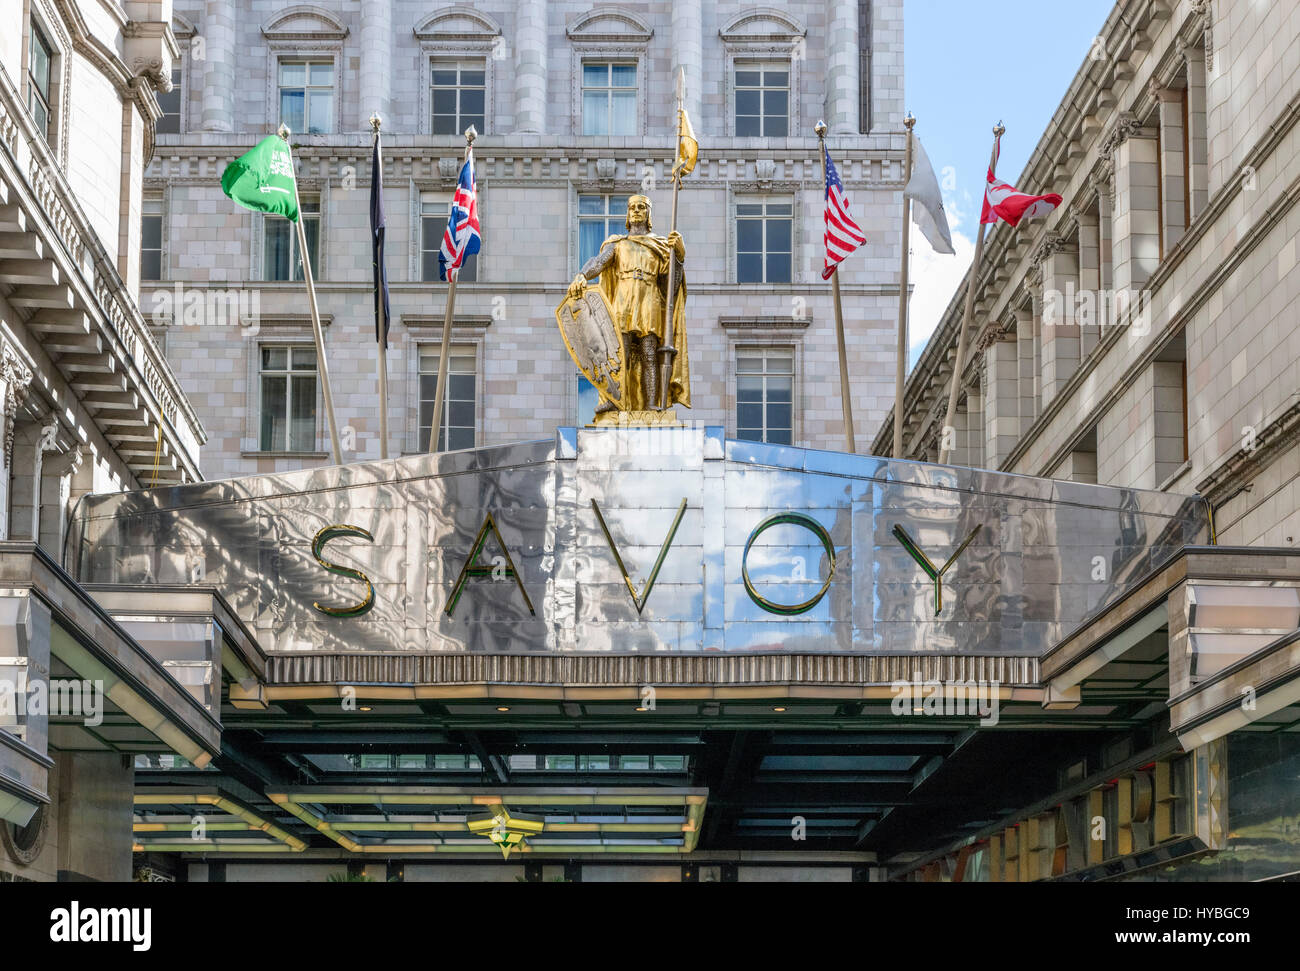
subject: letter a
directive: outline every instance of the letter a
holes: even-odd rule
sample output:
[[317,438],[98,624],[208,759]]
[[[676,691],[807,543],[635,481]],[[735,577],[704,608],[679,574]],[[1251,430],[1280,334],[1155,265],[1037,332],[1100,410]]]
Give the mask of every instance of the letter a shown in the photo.
[[[444,611],[448,616],[452,616],[467,580],[471,577],[484,578],[496,578],[507,577],[514,580],[531,615],[535,616],[535,609],[520,579],[509,552],[491,514],[488,513],[476,538],[474,545],[456,582]],[[495,539],[504,558],[505,565],[482,566],[475,564],[485,544],[489,531]]]

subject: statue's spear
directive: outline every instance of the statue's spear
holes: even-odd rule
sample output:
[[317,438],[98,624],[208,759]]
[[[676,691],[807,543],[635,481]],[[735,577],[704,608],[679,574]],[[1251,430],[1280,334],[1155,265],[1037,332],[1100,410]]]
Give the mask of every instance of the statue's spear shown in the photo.
[[[670,234],[677,230],[678,196],[683,176],[693,170],[698,157],[698,145],[684,107],[684,68],[679,70],[677,88],[677,111],[678,117],[677,150],[672,170],[673,190]],[[658,410],[666,410],[671,402],[671,374],[677,350],[673,342],[675,293],[678,284],[676,271],[677,261],[674,254],[670,254],[668,281],[666,296],[664,339],[659,351],[660,361],[659,401]]]

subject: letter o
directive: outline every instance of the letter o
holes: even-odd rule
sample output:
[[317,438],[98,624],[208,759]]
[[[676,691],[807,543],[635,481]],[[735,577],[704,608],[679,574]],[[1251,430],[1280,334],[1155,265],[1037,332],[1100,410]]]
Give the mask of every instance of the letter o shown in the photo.
[[[752,601],[764,610],[778,615],[791,616],[801,614],[810,610],[818,604],[828,591],[835,574],[836,559],[833,544],[830,536],[821,524],[808,515],[787,512],[774,515],[762,521],[749,536],[742,557],[742,579],[747,593]],[[770,528],[782,524],[796,525],[806,529],[814,534],[821,543],[829,559],[829,569],[826,579],[817,594],[805,602],[791,605],[775,603],[760,595],[755,588],[748,573],[747,564],[748,553],[759,536]]]

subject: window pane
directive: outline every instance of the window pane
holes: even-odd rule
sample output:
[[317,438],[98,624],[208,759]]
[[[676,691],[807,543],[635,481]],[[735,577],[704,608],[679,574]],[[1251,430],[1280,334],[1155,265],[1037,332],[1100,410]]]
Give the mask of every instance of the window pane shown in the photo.
[[791,405],[787,403],[775,403],[770,401],[767,405],[767,426],[769,430],[789,428],[791,423]]
[[485,72],[480,70],[470,70],[466,69],[461,71],[461,83],[463,86],[472,87],[476,86],[481,87],[485,84]]
[[740,253],[737,258],[737,280],[741,283],[751,283],[762,282],[762,257],[758,254],[750,254]]
[[605,197],[597,195],[581,195],[579,198],[579,214],[599,214],[603,215],[605,212]]
[[738,204],[736,207],[737,214],[742,216],[749,215],[763,215],[763,206],[760,204]]
[[599,252],[601,244],[606,237],[604,220],[599,221],[581,221],[579,227],[579,262],[582,266]]
[[735,94],[736,115],[758,115],[760,108],[760,92],[756,90],[737,90]]
[[289,266],[290,254],[290,223],[282,218],[267,216],[264,223],[264,278],[271,281],[290,280]]
[[315,418],[315,378],[302,376],[293,378],[291,385],[291,438],[289,449],[295,451],[310,451],[314,449]]
[[788,428],[774,429],[769,427],[766,439],[768,443],[782,445],[788,445],[792,444],[792,433]]
[[446,450],[459,450],[473,448],[475,445],[473,428],[452,428],[449,434],[444,431],[443,438],[447,441]]
[[745,219],[737,221],[737,250],[743,253],[759,252],[763,249],[762,230],[762,221]]
[[785,253],[791,252],[792,227],[791,222],[786,220],[767,220],[767,251]]
[[764,133],[765,137],[786,137],[788,134],[788,122],[786,116],[769,116],[764,119]]
[[753,403],[737,403],[737,427],[756,428],[762,428],[762,422],[763,408],[761,404]]
[[[302,223],[308,246],[308,255],[314,279],[317,275],[319,242],[319,218],[303,218]],[[295,259],[293,269],[295,280],[303,280],[303,273],[301,263]]]
[[788,115],[788,93],[783,90],[768,90],[763,92],[763,110],[766,115]]
[[737,427],[737,438],[740,440],[761,442],[763,440],[761,429],[755,428]]
[[737,376],[737,400],[744,402],[761,401],[763,392],[763,378],[756,376]]
[[594,92],[585,91],[583,95],[583,135],[608,135],[608,92],[600,91]]
[[432,134],[451,135],[459,134],[458,130],[458,120],[456,115],[452,114],[444,115],[433,115]]
[[309,121],[309,132],[313,134],[328,133],[332,131],[332,91],[313,91],[310,96]]
[[294,85],[301,86],[306,83],[306,65],[302,63],[285,62],[280,65],[280,85],[285,86]]
[[[447,381],[449,398],[455,400],[473,399],[474,393],[475,376],[471,374],[448,373]],[[449,372],[452,370],[450,361],[449,363]]]
[[154,281],[162,280],[161,250],[144,250],[141,255],[141,276],[143,280]]
[[789,253],[782,254],[769,254],[767,258],[767,271],[766,282],[787,283],[791,281],[791,258]]
[[483,89],[468,89],[461,92],[461,110],[462,114],[482,115],[484,113],[485,93]]
[[284,347],[262,347],[262,370],[282,370],[287,369],[288,349]]
[[738,115],[736,119],[736,137],[758,137],[761,132],[761,119],[756,116],[740,116]]
[[316,366],[316,352],[314,347],[306,346],[292,347],[292,364],[294,370],[315,370]]
[[333,86],[333,64],[329,62],[323,63],[314,63],[310,65],[310,84],[314,86]]
[[755,70],[736,71],[736,83],[737,87],[746,86],[758,86],[760,83],[760,72]]
[[303,91],[288,91],[282,90],[280,97],[280,119],[282,123],[289,127],[292,132],[302,132],[304,123],[304,117],[305,95]]
[[765,70],[763,73],[763,82],[766,87],[784,87],[788,86],[788,72],[782,71]]
[[446,407],[449,422],[452,426],[473,429],[475,417],[475,407],[473,401],[465,401],[451,400]]
[[280,450],[284,448],[286,418],[286,396],[287,378],[283,376],[263,376],[262,379],[260,448],[265,451]]
[[636,64],[616,64],[612,66],[612,86],[619,87],[634,87],[636,83]]
[[768,215],[790,215],[792,212],[792,205],[788,203],[769,202],[766,208]]
[[608,84],[609,74],[609,65],[605,64],[584,64],[583,69],[583,86],[603,86]]
[[142,233],[141,246],[146,249],[158,249],[161,245],[162,220],[160,216],[144,216],[141,223]]
[[759,356],[738,356],[737,361],[737,372],[752,373],[756,372],[760,373],[764,371],[764,359]]
[[593,423],[595,418],[595,410],[599,403],[599,395],[594,385],[579,373],[577,377],[578,385],[578,406],[577,423],[580,427]]
[[611,94],[611,110],[612,114],[611,129],[611,135],[635,135],[636,95],[635,91],[621,92],[617,91]]
[[788,377],[772,377],[768,379],[767,392],[769,402],[789,404],[792,398],[792,380]]
[[433,97],[432,101],[434,113],[438,115],[455,115],[457,106],[457,91],[453,88],[442,88],[433,90]]

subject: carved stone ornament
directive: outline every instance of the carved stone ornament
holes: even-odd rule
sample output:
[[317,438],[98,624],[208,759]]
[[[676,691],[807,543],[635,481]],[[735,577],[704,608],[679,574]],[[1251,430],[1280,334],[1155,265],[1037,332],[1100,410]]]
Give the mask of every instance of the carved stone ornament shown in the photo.
[[21,359],[10,345],[5,344],[0,362],[0,379],[4,384],[3,418],[4,422],[3,434],[4,466],[7,470],[11,465],[14,443],[14,427],[18,411],[25,400],[33,377],[32,371]]

